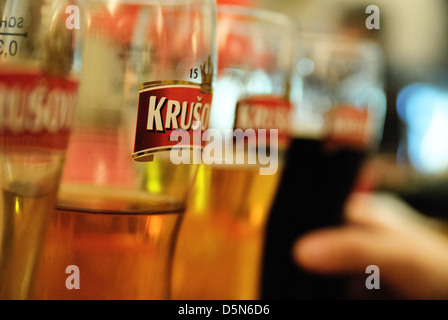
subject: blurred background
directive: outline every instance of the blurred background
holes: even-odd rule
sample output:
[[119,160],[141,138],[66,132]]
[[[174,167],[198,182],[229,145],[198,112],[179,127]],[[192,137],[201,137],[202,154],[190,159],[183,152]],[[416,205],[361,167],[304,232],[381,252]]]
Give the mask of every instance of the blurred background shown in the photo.
[[[387,111],[383,137],[377,157],[368,162],[360,182],[380,190],[395,192],[421,212],[432,217],[448,219],[448,158],[448,0],[385,0],[381,1],[363,0],[353,1],[347,0],[220,0],[218,2],[229,3],[260,7],[287,14],[297,20],[302,32],[337,32],[374,40],[381,45],[385,57],[386,67],[385,90],[387,98]],[[365,23],[371,13],[365,10],[370,5],[376,5],[380,11],[379,29],[367,29]]]

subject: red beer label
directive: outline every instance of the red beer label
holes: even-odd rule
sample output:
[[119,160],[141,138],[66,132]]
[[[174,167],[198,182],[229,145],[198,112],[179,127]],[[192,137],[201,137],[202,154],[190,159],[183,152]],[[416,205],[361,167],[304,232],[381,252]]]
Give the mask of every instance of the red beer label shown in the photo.
[[336,146],[346,146],[360,148],[367,148],[371,141],[371,131],[369,113],[367,108],[360,109],[350,105],[341,105],[333,108],[328,112],[326,122],[326,140],[329,145]]
[[[139,96],[135,140],[133,158],[137,161],[151,161],[154,153],[160,151],[169,150],[182,143],[191,147],[205,147],[205,141],[197,141],[197,133],[201,133],[208,128],[212,99],[212,93],[208,90],[203,90],[204,86],[193,82],[172,82],[154,82],[146,84],[139,92]],[[181,131],[189,136],[189,139],[178,139],[179,135],[172,135],[174,131]]]
[[[283,97],[271,95],[260,95],[240,100],[236,106],[234,128],[243,130],[254,129],[257,134],[258,143],[264,143],[269,144],[270,138],[270,129],[278,129],[278,145],[281,149],[287,146],[291,137],[291,121],[293,109],[291,102]],[[266,141],[261,141],[262,137],[258,134],[260,129],[266,129]]]
[[45,73],[10,69],[2,69],[0,73],[0,148],[35,147],[62,150],[67,148],[69,136],[75,117],[78,81],[64,77],[50,75]]

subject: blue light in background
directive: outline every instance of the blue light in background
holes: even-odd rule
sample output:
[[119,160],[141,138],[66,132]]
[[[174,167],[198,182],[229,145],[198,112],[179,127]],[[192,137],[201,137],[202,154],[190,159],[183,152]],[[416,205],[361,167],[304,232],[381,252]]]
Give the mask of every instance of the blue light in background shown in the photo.
[[397,100],[397,111],[399,116],[407,126],[407,153],[412,166],[419,172],[427,174],[436,174],[444,172],[448,169],[448,92],[431,85],[426,84],[414,83],[404,88],[399,94]]

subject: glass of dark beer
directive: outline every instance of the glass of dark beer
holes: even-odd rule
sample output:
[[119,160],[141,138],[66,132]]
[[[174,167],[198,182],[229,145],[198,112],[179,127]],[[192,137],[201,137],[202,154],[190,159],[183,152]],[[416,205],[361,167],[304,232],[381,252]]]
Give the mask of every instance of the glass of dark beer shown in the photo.
[[346,294],[344,279],[328,278],[313,275],[299,268],[292,260],[292,246],[299,236],[317,228],[337,225],[343,222],[343,207],[348,195],[355,189],[359,172],[365,160],[377,150],[381,138],[386,106],[386,101],[383,89],[383,57],[379,45],[369,41],[326,34],[303,34],[297,42],[295,66],[292,89],[292,96],[295,106],[293,137],[282,178],[267,224],[263,267],[262,298],[296,299],[342,298]]

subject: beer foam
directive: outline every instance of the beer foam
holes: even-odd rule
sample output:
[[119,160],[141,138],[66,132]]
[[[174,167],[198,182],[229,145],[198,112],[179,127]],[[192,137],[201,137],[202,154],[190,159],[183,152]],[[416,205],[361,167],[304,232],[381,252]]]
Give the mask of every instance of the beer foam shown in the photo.
[[78,211],[97,213],[124,214],[142,214],[179,212],[184,210],[184,204],[180,201],[168,196],[159,194],[153,194],[143,190],[111,186],[106,186],[82,184],[62,184],[59,191],[57,207],[60,209],[68,209]]

